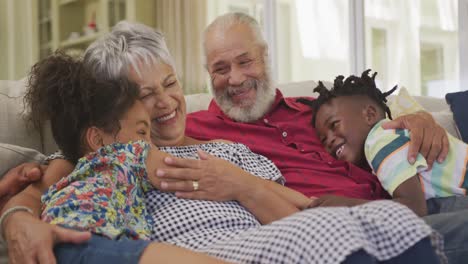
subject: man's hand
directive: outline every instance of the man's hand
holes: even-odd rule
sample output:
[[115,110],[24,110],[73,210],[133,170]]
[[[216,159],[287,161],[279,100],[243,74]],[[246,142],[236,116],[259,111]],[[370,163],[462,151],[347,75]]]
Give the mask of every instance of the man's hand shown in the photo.
[[436,159],[440,163],[444,161],[448,154],[449,148],[447,133],[444,128],[437,124],[430,114],[426,112],[417,112],[417,113],[401,116],[393,120],[382,125],[383,129],[407,129],[411,131],[411,138],[408,155],[408,160],[412,165],[415,161],[418,153],[421,153],[425,158],[430,169]]
[[308,208],[323,207],[331,207],[344,206],[348,207],[362,204],[368,202],[368,200],[352,198],[345,197],[341,196],[329,195],[325,195],[317,198],[314,197],[310,199],[312,199],[312,201],[308,207]]
[[53,251],[54,245],[58,243],[82,243],[88,240],[92,235],[88,232],[80,232],[45,223],[36,218],[27,212],[16,212],[9,216],[4,223],[4,233],[5,239],[8,245],[9,263],[13,264],[18,263],[25,264],[48,263],[56,263],[55,257]]
[[242,194],[245,186],[247,186],[252,178],[251,175],[240,168],[229,162],[199,150],[198,153],[200,160],[176,158],[174,157],[167,157],[163,160],[167,165],[173,167],[168,169],[158,169],[155,175],[161,179],[161,190],[165,191],[176,192],[177,197],[189,199],[199,199],[219,201],[238,200],[238,196]]
[[41,179],[47,166],[41,165],[37,163],[24,163],[12,169],[6,173],[0,182],[0,211],[7,201],[12,197],[20,192],[28,186],[28,185]]

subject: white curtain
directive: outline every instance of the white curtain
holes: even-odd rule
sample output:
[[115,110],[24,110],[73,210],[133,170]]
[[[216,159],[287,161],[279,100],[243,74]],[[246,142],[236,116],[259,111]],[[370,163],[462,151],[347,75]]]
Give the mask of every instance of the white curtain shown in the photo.
[[207,5],[205,0],[156,0],[156,27],[164,33],[170,50],[176,62],[177,72],[184,89],[185,94],[189,94],[205,92],[207,88],[206,77],[206,72],[203,65],[202,38],[202,33],[207,23]]

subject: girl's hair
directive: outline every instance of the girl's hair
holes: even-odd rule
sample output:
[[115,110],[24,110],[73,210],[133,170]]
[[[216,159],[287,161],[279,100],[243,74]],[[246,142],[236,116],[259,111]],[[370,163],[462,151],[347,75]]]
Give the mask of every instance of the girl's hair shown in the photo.
[[359,77],[352,75],[346,78],[341,75],[337,76],[334,81],[333,87],[329,90],[325,87],[321,81],[319,81],[319,85],[312,91],[320,93],[317,99],[312,101],[304,98],[297,99],[297,101],[310,106],[313,110],[312,126],[315,126],[316,115],[320,107],[331,100],[336,97],[345,96],[363,95],[368,97],[374,101],[388,116],[391,120],[392,118],[391,113],[389,108],[386,104],[387,100],[386,98],[396,90],[398,86],[394,86],[390,91],[382,93],[376,86],[375,82],[376,72],[371,76],[369,76],[370,68],[362,73],[361,77]]
[[29,77],[28,90],[24,98],[26,107],[31,111],[28,118],[39,130],[44,121],[50,120],[54,139],[65,156],[75,163],[84,154],[87,146],[85,138],[86,129],[92,126],[96,126],[107,133],[113,133],[117,134],[120,129],[120,120],[125,112],[133,105],[138,98],[139,91],[137,85],[125,79],[111,80],[97,80],[92,73],[84,67],[82,61],[73,58],[60,52],[56,52],[33,66]]

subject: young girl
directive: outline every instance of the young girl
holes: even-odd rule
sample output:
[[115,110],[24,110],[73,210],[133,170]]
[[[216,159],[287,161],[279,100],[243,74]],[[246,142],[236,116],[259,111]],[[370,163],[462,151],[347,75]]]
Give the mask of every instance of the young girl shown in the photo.
[[[168,156],[150,144],[150,118],[142,104],[138,99],[138,87],[126,80],[114,81],[97,81],[83,66],[81,62],[65,55],[57,53],[36,64],[32,69],[26,101],[31,110],[31,119],[36,126],[46,120],[50,120],[54,139],[65,156],[76,165],[72,173],[48,188],[44,186],[39,187],[44,193],[41,198],[43,204],[42,217],[44,221],[74,229],[92,231],[92,236],[87,245],[57,246],[54,252],[59,262],[68,263],[77,262],[96,263],[100,262],[122,263],[153,262],[171,252],[178,254],[165,260],[177,260],[186,255],[190,260],[213,261],[203,256],[170,246],[156,243],[150,244],[149,237],[152,229],[153,221],[145,206],[143,194],[155,184],[155,179],[148,178],[147,170],[153,171],[158,167],[163,166],[162,157]],[[166,247],[166,252],[160,248]]]

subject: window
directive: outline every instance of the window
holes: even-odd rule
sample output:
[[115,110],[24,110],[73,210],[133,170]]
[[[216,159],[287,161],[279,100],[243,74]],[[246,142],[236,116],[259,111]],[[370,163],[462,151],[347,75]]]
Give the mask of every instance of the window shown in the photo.
[[379,72],[378,78],[376,79],[378,87],[382,87],[387,81],[386,75],[387,71],[388,59],[387,34],[387,30],[383,28],[371,28],[370,33],[371,43],[369,51],[372,68],[375,71]]
[[263,24],[264,12],[264,0],[234,0],[236,1],[230,0],[207,0],[208,13],[208,17],[207,24],[212,22],[217,16],[230,12],[240,12],[248,14],[256,19],[261,24]]
[[275,53],[276,57],[278,73],[277,81],[282,83],[287,82],[309,80],[323,80],[330,81],[339,74],[350,72],[349,51],[348,22],[348,0],[278,0],[276,4],[276,51],[270,51]]
[[457,2],[456,0],[430,0],[418,1],[396,0],[387,1],[377,0],[365,0],[365,21],[366,43],[366,68],[371,68],[379,73],[378,77],[382,90],[388,90],[396,84],[406,87],[412,94],[436,96],[440,97],[445,95],[445,93],[458,90],[459,72]]

